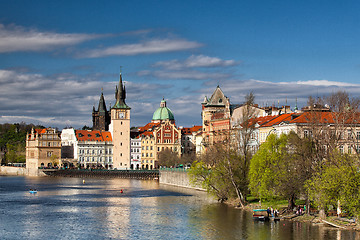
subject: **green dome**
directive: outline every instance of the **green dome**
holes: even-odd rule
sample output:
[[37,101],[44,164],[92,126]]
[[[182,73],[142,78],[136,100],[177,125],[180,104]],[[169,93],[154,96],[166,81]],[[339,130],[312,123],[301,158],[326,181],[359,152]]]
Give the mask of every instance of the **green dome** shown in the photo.
[[164,120],[168,119],[170,120],[174,120],[174,116],[171,110],[167,107],[166,106],[166,101],[164,100],[162,100],[159,108],[154,112],[152,120]]

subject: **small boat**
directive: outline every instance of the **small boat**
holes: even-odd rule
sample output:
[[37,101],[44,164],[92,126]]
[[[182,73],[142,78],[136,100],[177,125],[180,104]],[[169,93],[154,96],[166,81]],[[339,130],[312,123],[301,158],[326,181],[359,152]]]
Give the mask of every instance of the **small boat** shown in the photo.
[[253,212],[253,219],[259,221],[269,221],[270,219],[269,215],[268,217],[267,209],[254,209]]
[[37,192],[37,190],[29,190],[29,193],[32,194],[36,194]]

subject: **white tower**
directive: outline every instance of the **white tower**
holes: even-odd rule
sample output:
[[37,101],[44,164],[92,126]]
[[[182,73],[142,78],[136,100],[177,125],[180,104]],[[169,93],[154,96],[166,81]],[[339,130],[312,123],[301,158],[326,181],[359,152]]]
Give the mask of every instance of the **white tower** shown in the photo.
[[116,101],[115,105],[111,109],[111,122],[113,129],[113,163],[114,163],[113,167],[117,169],[130,169],[130,110],[131,108],[125,104],[126,93],[125,86],[123,86],[122,77],[121,72],[120,74],[119,86],[116,89],[115,93]]

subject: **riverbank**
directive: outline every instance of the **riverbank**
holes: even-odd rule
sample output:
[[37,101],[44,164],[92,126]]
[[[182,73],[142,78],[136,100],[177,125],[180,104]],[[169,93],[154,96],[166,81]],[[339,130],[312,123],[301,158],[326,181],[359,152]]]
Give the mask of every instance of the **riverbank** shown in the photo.
[[[341,218],[334,216],[329,216],[325,218],[327,219],[322,219],[316,214],[309,215],[305,214],[301,215],[297,215],[292,213],[284,213],[280,214],[280,218],[288,221],[299,222],[303,222],[310,223],[316,225],[326,225],[343,230],[347,230],[360,231],[360,224],[353,219]],[[262,208],[266,209],[268,207],[272,207],[275,209],[283,209],[288,206],[281,204],[270,204],[267,202],[265,202],[260,205],[260,203],[251,203],[246,205],[245,208],[241,208],[237,199],[231,199],[225,202],[226,204],[233,207],[237,209],[242,209],[246,211],[252,212],[254,209],[258,209]]]

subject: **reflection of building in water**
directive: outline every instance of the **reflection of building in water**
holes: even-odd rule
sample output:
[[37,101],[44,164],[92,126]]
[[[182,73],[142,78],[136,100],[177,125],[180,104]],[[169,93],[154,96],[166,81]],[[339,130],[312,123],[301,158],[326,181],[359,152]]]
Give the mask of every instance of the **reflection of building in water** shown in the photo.
[[38,175],[37,171],[39,168],[50,167],[54,167],[60,165],[61,149],[61,142],[60,133],[56,129],[50,128],[44,129],[32,129],[30,134],[27,134],[26,141],[26,163],[27,173],[30,175]]
[[[102,191],[106,191],[107,195],[108,196],[101,199],[106,203],[104,208],[100,208],[101,212],[95,212],[97,220],[96,222],[100,224],[105,224],[101,228],[107,231],[107,238],[112,239],[133,239],[131,233],[132,229],[131,226],[139,225],[138,221],[131,222],[131,218],[135,218],[138,219],[138,214],[142,215],[142,213],[137,206],[142,206],[138,204],[140,198],[138,196],[132,197],[132,191],[137,191],[134,189],[140,189],[137,185],[140,181],[135,181],[128,179],[107,179],[105,183],[102,183],[99,187]],[[121,189],[123,189],[123,193],[119,193]]]

